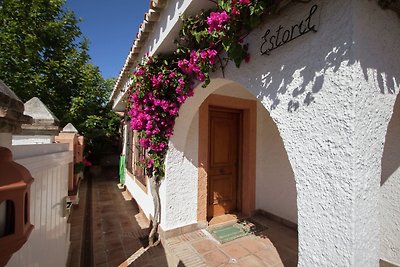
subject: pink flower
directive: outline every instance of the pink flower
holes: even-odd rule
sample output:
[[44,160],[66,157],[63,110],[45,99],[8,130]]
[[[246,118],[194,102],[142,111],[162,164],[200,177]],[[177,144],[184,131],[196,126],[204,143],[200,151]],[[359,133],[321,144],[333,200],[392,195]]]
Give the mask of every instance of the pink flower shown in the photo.
[[179,110],[176,106],[175,108],[171,108],[169,111],[170,115],[175,116],[178,114]]
[[196,62],[198,61],[198,57],[197,52],[198,51],[192,50],[190,54],[190,58],[192,62]]
[[236,15],[240,15],[240,10],[238,9],[234,6],[233,8],[232,6],[231,14]]
[[237,9],[236,4],[237,1],[236,0],[232,0],[231,5],[231,14],[234,15],[240,15],[240,10]]
[[[192,89],[188,90],[187,95],[189,97],[193,96],[194,95],[194,91],[195,90]],[[178,111],[177,112],[178,114]]]
[[133,74],[137,76],[142,76],[144,72],[142,68],[140,68]]
[[222,29],[224,25],[230,18],[226,11],[222,11],[224,12],[211,12],[209,17],[207,19],[207,23],[209,27],[208,32],[211,33],[215,30],[218,31],[222,30]]
[[203,50],[203,51],[200,52],[200,56],[203,60],[207,58],[207,52]]
[[171,79],[175,77],[176,73],[175,75],[175,72],[171,72],[169,75],[169,79],[170,77]]
[[154,165],[154,160],[150,159],[147,161],[147,166],[145,167],[150,168]]
[[197,79],[202,82],[205,80],[205,76],[201,71],[199,74],[198,72]]
[[179,85],[175,90],[176,93],[178,94],[182,94],[182,92],[183,92],[181,87]]
[[83,161],[84,165],[90,167],[88,166],[92,166],[92,163],[89,161],[85,159],[83,159]]
[[149,146],[149,139],[145,138],[141,138],[139,141],[140,145],[144,148],[148,148]]
[[215,57],[217,55],[217,51],[213,49],[208,49],[207,52],[209,57]]
[[239,0],[239,3],[243,5],[249,5],[251,1],[249,0]]
[[177,97],[177,101],[180,103],[184,103],[186,99],[186,96],[182,95],[184,96],[179,96]]

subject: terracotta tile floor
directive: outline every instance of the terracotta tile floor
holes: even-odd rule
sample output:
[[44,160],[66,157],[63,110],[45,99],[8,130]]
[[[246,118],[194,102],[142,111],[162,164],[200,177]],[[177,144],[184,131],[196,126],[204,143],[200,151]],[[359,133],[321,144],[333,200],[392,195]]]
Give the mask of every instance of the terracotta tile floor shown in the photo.
[[182,266],[280,266],[297,266],[297,233],[293,230],[261,216],[252,217],[257,222],[267,226],[266,230],[257,235],[252,235],[244,237],[222,244],[219,243],[204,230],[197,231],[168,239],[166,242],[168,247],[173,253],[179,257]]
[[[141,239],[149,233],[149,223],[145,216],[140,212],[134,200],[125,192],[117,188],[116,170],[104,170],[99,177],[92,178],[92,206],[91,228],[92,246],[91,251],[85,251],[80,255],[92,255],[93,266],[103,266],[107,267],[124,266],[158,267],[163,266],[244,266],[297,266],[297,235],[295,231],[261,216],[253,217],[255,221],[269,227],[259,234],[243,237],[224,244],[219,243],[205,230],[200,230],[167,239],[164,243],[165,247],[161,245],[148,249],[142,244]],[[82,237],[82,211],[86,192],[84,183],[80,193],[81,204],[73,210],[71,217],[71,238],[76,237],[71,244],[71,257],[70,266],[79,266],[79,257],[81,246],[78,239]]]

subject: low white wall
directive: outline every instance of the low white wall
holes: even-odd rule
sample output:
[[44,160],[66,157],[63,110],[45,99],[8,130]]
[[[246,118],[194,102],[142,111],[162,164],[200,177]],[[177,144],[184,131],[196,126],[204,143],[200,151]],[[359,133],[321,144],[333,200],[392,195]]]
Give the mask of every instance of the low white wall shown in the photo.
[[[35,145],[12,147],[15,161],[27,168],[35,179],[31,187],[30,208],[31,223],[35,226],[28,240],[20,250],[13,255],[7,265],[8,267],[35,266],[65,266],[67,261],[69,246],[69,226],[67,219],[64,215],[65,199],[68,193],[68,163],[73,161],[73,157],[72,152],[68,151],[68,146],[57,144],[52,144],[46,148],[41,145]],[[37,153],[42,149],[53,153]]]
[[385,142],[384,150],[382,160],[382,170],[380,194],[380,212],[379,216],[380,222],[380,244],[381,258],[387,261],[400,265],[400,167],[400,111],[400,98],[397,97],[392,118],[389,124]]
[[19,145],[38,144],[45,144],[54,143],[55,141],[55,136],[47,135],[13,135],[12,145]]
[[128,173],[125,168],[125,184],[128,190],[136,201],[147,217],[148,218],[150,218],[150,215],[154,214],[154,207],[152,197],[150,192],[149,191],[149,186],[146,187],[146,192],[137,184],[134,177],[129,173]]
[[[67,144],[56,144],[51,144],[29,145],[16,145],[12,146],[12,151],[14,160],[15,159],[24,159],[36,156],[40,156],[47,155],[50,157],[56,157],[58,154],[56,153],[64,152],[69,150],[69,145]],[[50,154],[53,154],[53,156],[50,156]]]

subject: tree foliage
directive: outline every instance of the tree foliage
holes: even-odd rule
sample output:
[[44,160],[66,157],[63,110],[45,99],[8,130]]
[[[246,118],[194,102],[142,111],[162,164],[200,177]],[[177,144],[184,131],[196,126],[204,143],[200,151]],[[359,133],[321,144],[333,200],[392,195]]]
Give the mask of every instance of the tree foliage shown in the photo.
[[[79,86],[83,77],[80,72],[81,68],[88,60],[88,43],[86,39],[78,40],[81,36],[78,21],[73,13],[62,9],[64,2],[60,0],[4,0],[0,13],[0,77],[24,102],[35,96],[39,97],[56,115],[60,120],[64,120],[65,110],[69,108],[69,104],[65,100],[77,95],[79,91]],[[67,105],[59,105],[62,103]]]
[[90,57],[88,53],[88,40],[83,37],[78,25],[78,20],[73,12],[68,10],[64,6],[66,0],[0,0],[0,77],[24,102],[35,96],[41,99],[47,106],[60,120],[62,125],[71,122],[81,133],[89,138],[89,146],[110,141],[117,136],[119,119],[106,105],[112,86],[112,81],[108,81],[103,78],[98,68],[90,63]]

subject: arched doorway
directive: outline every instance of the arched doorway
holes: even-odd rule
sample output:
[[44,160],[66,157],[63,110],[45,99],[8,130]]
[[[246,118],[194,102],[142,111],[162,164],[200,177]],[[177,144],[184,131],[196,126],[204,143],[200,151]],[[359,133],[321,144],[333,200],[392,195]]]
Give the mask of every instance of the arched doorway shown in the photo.
[[[234,211],[248,216],[257,211],[262,211],[274,218],[296,227],[297,221],[297,202],[296,185],[293,172],[283,142],[276,124],[262,104],[244,88],[236,83],[229,83],[216,88],[202,103],[199,109],[198,162],[198,221],[210,220],[213,216]],[[236,131],[237,137],[232,133],[226,133],[230,128],[231,123],[224,117],[228,117],[235,113],[239,116]],[[225,159],[237,173],[230,178],[222,164]],[[228,149],[232,146],[232,139],[240,144],[235,145],[237,149]],[[232,156],[228,154],[234,151],[238,152]],[[237,180],[226,181],[228,178]],[[233,159],[238,161],[228,162]],[[213,138],[220,138],[214,141]]]
[[[252,216],[254,211],[262,210],[269,216],[265,222],[272,222],[267,228],[272,231],[279,228],[279,232],[267,232],[268,237],[257,237],[256,242],[270,242],[271,253],[283,262],[297,264],[297,231],[283,226],[281,222],[288,222],[295,226],[297,219],[296,186],[292,169],[279,131],[274,121],[261,102],[245,88],[238,83],[219,78],[212,80],[207,88],[197,88],[193,97],[189,98],[182,107],[174,129],[174,134],[171,139],[169,152],[166,158],[166,178],[160,190],[165,197],[162,228],[167,229],[182,228],[178,231],[186,232],[196,228],[203,228],[209,225],[208,217],[209,200],[214,200],[214,195],[210,192],[208,176],[210,170],[209,165],[213,156],[218,168],[210,171],[220,173],[219,163],[230,158],[219,151],[230,146],[234,140],[241,142],[236,146],[238,153],[236,189],[233,193],[236,197],[236,205],[222,209],[222,213],[239,212]],[[214,143],[221,144],[212,152],[210,138],[211,134],[223,136]],[[216,195],[226,197],[226,191],[231,192],[232,183],[225,187],[219,188]],[[231,128],[238,136],[234,138],[230,138],[232,134]],[[227,175],[227,169],[222,169],[222,176]],[[225,203],[216,203],[224,208]],[[264,260],[264,256],[260,255],[259,260]],[[235,164],[235,161],[227,163]],[[213,133],[212,127],[216,128]]]

